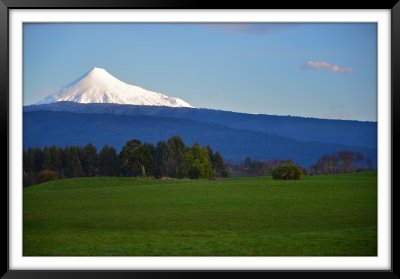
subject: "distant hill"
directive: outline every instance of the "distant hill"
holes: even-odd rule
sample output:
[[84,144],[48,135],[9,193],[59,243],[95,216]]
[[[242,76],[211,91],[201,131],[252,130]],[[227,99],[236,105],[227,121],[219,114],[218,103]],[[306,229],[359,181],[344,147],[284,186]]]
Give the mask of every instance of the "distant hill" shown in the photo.
[[25,112],[29,112],[41,110],[60,111],[79,113],[126,115],[141,115],[185,119],[221,125],[229,128],[267,133],[303,141],[315,141],[319,142],[357,146],[373,149],[377,148],[377,122],[371,122],[354,121],[342,120],[332,120],[289,116],[259,115],[207,109],[181,108],[177,108],[162,106],[143,106],[112,104],[82,104],[71,102],[59,102],[51,104],[27,106],[23,108]]
[[[115,146],[119,151],[127,140],[136,138],[143,141],[155,143],[160,140],[165,140],[174,135],[180,135],[186,143],[191,145],[196,141],[203,145],[209,145],[215,150],[219,150],[225,159],[237,162],[249,156],[255,159],[291,159],[304,166],[313,165],[321,155],[342,150],[349,150],[361,152],[371,160],[376,166],[376,145],[372,145],[376,138],[376,122],[339,121],[261,115],[253,115],[219,111],[182,108],[148,107],[114,105],[62,103],[45,105],[24,107],[23,129],[24,148],[51,145],[63,146],[72,145],[84,145],[91,142],[99,148],[106,144]],[[329,133],[340,140],[336,143],[329,137]],[[281,135],[288,131],[286,136]]]

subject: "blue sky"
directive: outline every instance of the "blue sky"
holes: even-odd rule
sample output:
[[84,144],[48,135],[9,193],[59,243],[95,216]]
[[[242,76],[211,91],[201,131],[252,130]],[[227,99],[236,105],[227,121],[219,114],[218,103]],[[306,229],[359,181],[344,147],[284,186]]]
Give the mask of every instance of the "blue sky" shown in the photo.
[[241,112],[326,118],[376,121],[376,101],[377,97],[376,82],[376,24],[370,24],[231,24],[134,24],[24,24],[24,105],[35,103],[49,93],[51,89],[65,86],[95,66],[103,68],[121,80],[154,91],[181,98],[196,107],[218,109]]

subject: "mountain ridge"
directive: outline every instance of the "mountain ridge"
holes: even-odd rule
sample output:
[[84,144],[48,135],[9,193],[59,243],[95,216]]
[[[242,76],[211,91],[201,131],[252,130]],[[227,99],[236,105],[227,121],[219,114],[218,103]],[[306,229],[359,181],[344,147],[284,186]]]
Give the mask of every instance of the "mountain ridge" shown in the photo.
[[240,113],[218,110],[194,108],[178,108],[158,106],[144,106],[109,104],[81,104],[70,102],[60,102],[51,104],[28,106],[24,107],[24,112],[29,112],[41,110],[62,111],[77,113],[102,114],[106,113],[110,114],[131,116],[138,115],[156,116],[169,118],[188,119],[205,123],[216,124],[235,129],[268,133],[304,141],[323,142],[348,145],[355,145],[363,147],[376,149],[377,143],[377,122],[366,122],[350,120],[330,120],[314,118],[309,118],[289,116],[259,115]]
[[254,159],[264,160],[277,159],[291,159],[304,166],[314,165],[320,156],[344,150],[359,151],[372,160],[372,164],[376,165],[376,149],[366,148],[355,146],[316,142],[305,142],[289,138],[261,132],[235,129],[219,125],[185,119],[143,115],[126,115],[79,113],[39,110],[40,111],[24,112],[24,148],[39,146],[49,146],[54,144],[58,146],[77,145],[84,145],[90,142],[96,145],[99,150],[106,144],[111,145],[120,150],[127,141],[133,139],[138,139],[144,142],[155,143],[160,140],[165,140],[174,135],[180,135],[186,144],[192,144],[198,142],[204,145],[210,145],[213,150],[218,150],[227,161],[239,162],[249,156]]

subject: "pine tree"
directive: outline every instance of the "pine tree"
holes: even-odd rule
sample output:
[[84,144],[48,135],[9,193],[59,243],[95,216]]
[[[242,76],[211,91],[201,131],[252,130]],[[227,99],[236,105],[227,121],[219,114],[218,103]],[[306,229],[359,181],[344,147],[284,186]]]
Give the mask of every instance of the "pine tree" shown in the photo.
[[46,146],[43,150],[42,169],[45,170],[52,170],[52,161],[50,149]]
[[185,144],[182,139],[178,136],[175,135],[168,139],[167,144],[167,149],[165,154],[166,156],[164,163],[167,170],[167,175],[171,176],[172,177],[182,177],[183,175],[182,170],[184,162]]
[[98,171],[98,165],[97,150],[95,146],[93,144],[89,143],[81,150],[81,160],[83,172],[85,176],[90,176],[88,177],[96,176]]
[[33,152],[34,154],[34,172],[38,173],[39,172],[42,170],[43,170],[43,153],[41,148],[40,147],[36,147]]
[[213,165],[214,175],[218,177],[227,177],[228,175],[225,164],[221,155],[217,150],[213,156]]
[[99,171],[99,175],[104,176],[118,176],[119,174],[119,165],[117,153],[114,147],[111,147],[107,145],[105,145],[100,152],[98,156]]
[[23,166],[24,172],[29,173],[30,173],[34,172],[35,168],[35,153],[33,148],[27,148],[29,149],[25,152],[24,150],[24,155]]
[[82,163],[81,165],[80,156],[80,148],[77,146],[69,146],[71,147],[66,147],[64,150],[64,163],[63,161],[64,175],[67,177],[78,177],[83,176]]

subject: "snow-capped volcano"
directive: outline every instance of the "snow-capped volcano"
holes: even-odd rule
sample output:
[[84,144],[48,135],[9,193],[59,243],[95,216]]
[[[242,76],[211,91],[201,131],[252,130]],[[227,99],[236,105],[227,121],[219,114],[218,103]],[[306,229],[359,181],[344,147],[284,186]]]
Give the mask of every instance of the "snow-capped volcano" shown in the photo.
[[184,107],[192,107],[190,104],[178,98],[170,97],[160,93],[150,91],[134,85],[128,84],[120,80],[113,76],[104,69],[95,67],[83,76],[72,83],[39,101],[37,104],[45,104],[63,101],[70,101],[80,103],[110,103],[155,106]]

